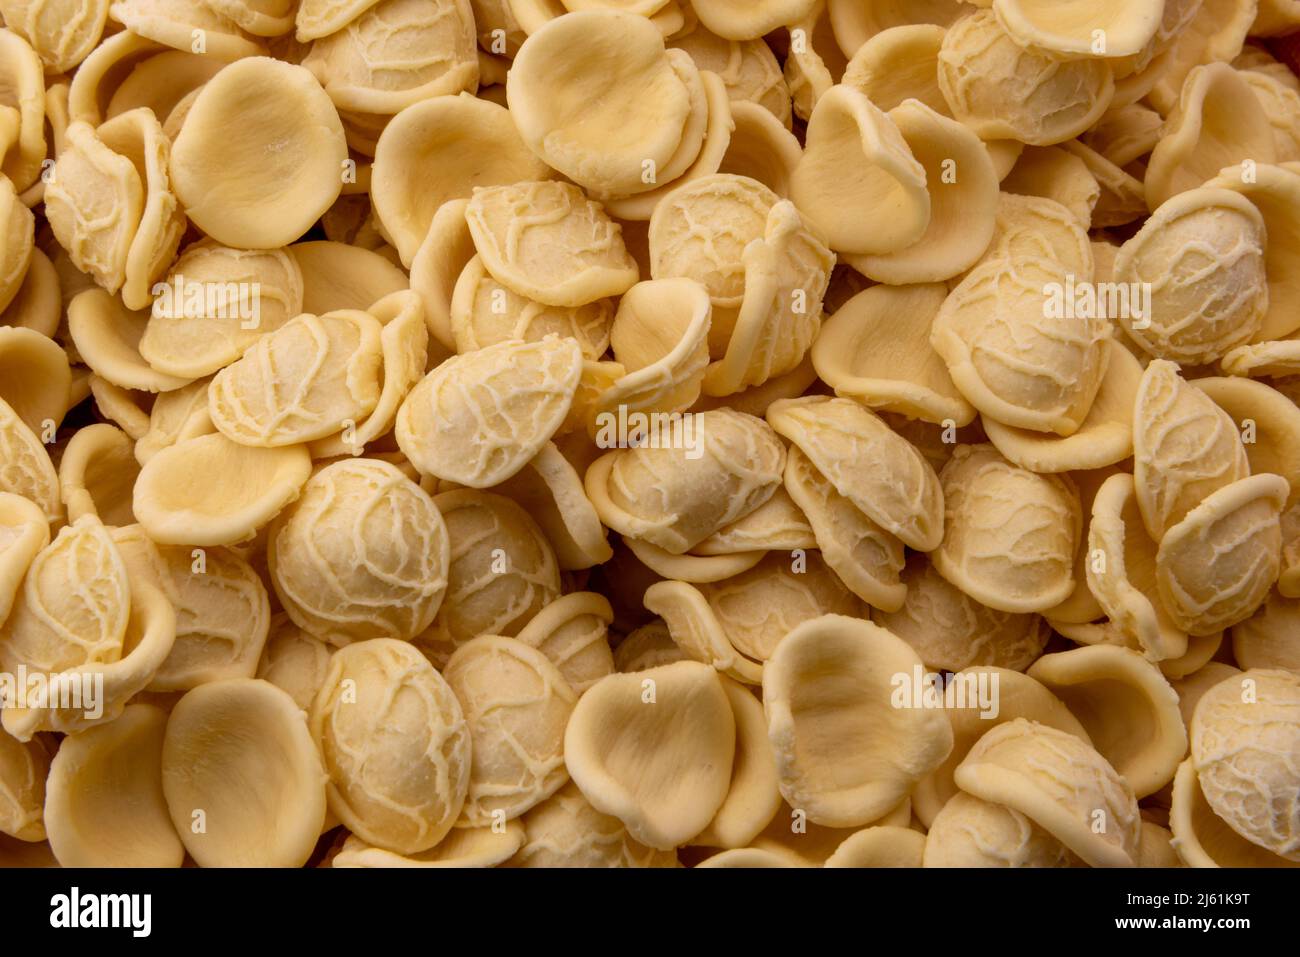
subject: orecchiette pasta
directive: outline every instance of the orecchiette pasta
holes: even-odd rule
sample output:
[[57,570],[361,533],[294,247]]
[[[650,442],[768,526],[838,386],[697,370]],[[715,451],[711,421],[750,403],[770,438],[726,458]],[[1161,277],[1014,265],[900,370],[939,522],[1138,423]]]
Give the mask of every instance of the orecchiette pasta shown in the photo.
[[1300,2],[1259,0],[0,0],[0,866],[133,867],[1294,867],[1300,856]]

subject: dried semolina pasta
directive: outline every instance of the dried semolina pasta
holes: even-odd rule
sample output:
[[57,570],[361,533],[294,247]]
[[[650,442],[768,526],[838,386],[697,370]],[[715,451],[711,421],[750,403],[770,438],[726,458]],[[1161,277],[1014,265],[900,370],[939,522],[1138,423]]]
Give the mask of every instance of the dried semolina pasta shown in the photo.
[[0,866],[418,868],[1300,867],[1300,73],[1300,2],[1282,0],[0,0]]

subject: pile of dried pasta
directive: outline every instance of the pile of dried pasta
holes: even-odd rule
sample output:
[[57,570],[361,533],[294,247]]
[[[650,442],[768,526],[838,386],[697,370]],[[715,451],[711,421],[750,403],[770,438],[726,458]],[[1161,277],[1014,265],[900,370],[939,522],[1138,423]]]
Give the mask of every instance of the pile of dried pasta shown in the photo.
[[1300,866],[1300,82],[1268,46],[1300,26],[1294,0],[0,0],[0,864],[30,866]]

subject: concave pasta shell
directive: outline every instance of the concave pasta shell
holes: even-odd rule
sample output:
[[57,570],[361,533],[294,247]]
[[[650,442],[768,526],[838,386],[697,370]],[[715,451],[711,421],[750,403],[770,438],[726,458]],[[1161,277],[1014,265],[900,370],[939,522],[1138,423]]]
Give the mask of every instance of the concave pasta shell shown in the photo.
[[26,328],[53,339],[61,320],[62,308],[58,276],[49,258],[37,248],[33,248],[30,261],[21,284],[8,305],[0,314],[0,324],[18,328]]
[[885,410],[936,423],[950,421],[959,428],[972,422],[976,410],[961,396],[948,373],[946,365],[930,345],[931,326],[949,292],[942,284],[921,284],[901,287],[878,285],[863,291],[845,303],[824,323],[810,353],[819,376],[841,396],[855,399],[871,408]]
[[558,598],[546,605],[521,629],[516,637],[521,642],[542,652],[560,671],[576,694],[580,695],[597,681],[614,671],[614,661],[608,640],[608,628],[615,616],[607,598],[595,592],[574,592]]
[[160,709],[149,704],[132,704],[116,719],[67,738],[53,760],[47,785],[46,819],[51,846],[62,867],[180,867],[186,852],[173,826],[162,791],[162,748],[168,715]]
[[204,379],[168,393],[162,393],[156,398],[150,411],[147,431],[137,439],[134,450],[137,460],[142,466],[157,452],[180,441],[215,431],[208,414],[207,390],[211,380]]
[[1104,611],[1092,591],[1087,576],[1087,564],[1093,556],[1090,550],[1091,516],[1099,489],[1109,477],[1123,470],[1127,462],[1122,465],[1114,465],[1092,470],[1071,472],[1071,478],[1079,492],[1083,525],[1082,533],[1076,550],[1074,569],[1075,588],[1069,597],[1043,614],[1054,624],[1062,622],[1073,624],[1084,624],[1095,621],[1104,615]]
[[464,354],[511,339],[534,342],[553,334],[574,339],[579,343],[585,361],[599,360],[609,348],[611,323],[615,313],[615,303],[607,298],[576,307],[558,307],[541,304],[520,296],[490,276],[483,266],[481,258],[475,254],[465,265],[455,283],[450,302],[450,331],[457,353]]
[[[662,184],[653,189],[626,197],[609,197],[604,200],[609,213],[627,221],[648,221],[660,201],[672,191],[690,181],[717,173],[729,148],[734,124],[730,104],[724,84],[718,76],[708,71],[699,71],[697,97],[702,100],[694,107],[684,130],[683,141],[667,165],[655,173],[654,179]],[[685,55],[670,50],[671,60]],[[688,164],[685,159],[686,155],[692,158]]]
[[142,356],[157,371],[183,378],[208,376],[240,358],[251,345],[303,312],[304,280],[301,268],[288,250],[238,250],[205,240],[188,246],[170,268],[163,281],[168,291],[162,307],[154,307],[138,347]]
[[926,842],[926,836],[909,827],[889,826],[873,826],[858,832],[846,839],[827,860],[824,866],[835,868],[913,868],[921,866]]
[[1055,262],[1066,275],[1073,273],[1079,281],[1094,274],[1096,264],[1093,257],[1093,249],[1082,223],[1061,203],[1046,197],[1022,196],[1004,191],[1000,194],[993,239],[977,267],[994,260],[1009,260],[1014,264],[1036,259]]
[[1145,797],[1170,783],[1187,749],[1187,736],[1178,707],[1177,695],[1156,666],[1131,649],[1101,645],[1046,655],[1036,661],[1027,672],[1060,698],[1082,723],[1094,747],[1101,753],[1132,787],[1138,798]]
[[60,488],[69,521],[74,522],[85,514],[95,516],[108,526],[124,526],[134,523],[132,508],[132,490],[141,468],[134,457],[133,441],[123,432],[110,424],[100,423],[79,429],[69,441],[60,462],[59,471]]
[[129,252],[143,215],[145,197],[140,175],[130,159],[110,149],[87,123],[75,120],[67,129],[67,145],[56,161],[53,171],[53,182],[47,184],[45,195],[47,217],[58,243],[68,251],[73,263],[110,293],[118,292],[125,281]]
[[[784,859],[794,866],[809,867],[821,867],[849,837],[862,829],[857,827],[838,828],[824,826],[810,820],[804,809],[793,809],[784,800],[772,821],[754,841],[752,847]],[[912,824],[911,798],[906,798],[869,826],[902,827]]]
[[725,580],[699,587],[732,646],[748,657],[758,661],[766,661],[784,636],[801,622],[825,614],[840,614],[852,617],[865,617],[865,609],[860,599],[841,580],[818,552],[792,553],[772,551],[752,569]]
[[[707,132],[711,127],[714,134],[720,134],[719,122],[729,123],[729,97],[720,78],[713,75],[713,85],[718,96],[717,102],[712,104],[706,92],[705,78],[707,71],[701,70],[690,55],[680,50],[668,49],[666,53],[670,66],[688,93],[690,105],[677,147],[663,166],[645,169],[642,176],[662,185],[653,189],[627,196],[595,190],[596,196],[606,202],[612,214],[624,219],[648,219],[653,207],[664,191],[695,168],[702,155]],[[711,151],[719,157],[726,146],[726,135],[715,135],[709,139],[722,139],[721,144],[710,142]],[[717,169],[713,168],[703,172],[712,173]]]
[[1262,106],[1249,86],[1231,66],[1223,63],[1209,63],[1192,70],[1185,81],[1177,106],[1167,118],[1163,137],[1151,154],[1146,175],[1147,206],[1153,211],[1177,194],[1199,186],[1225,168],[1242,162],[1273,163],[1277,160],[1276,143],[1272,128]]
[[802,155],[802,144],[763,107],[747,101],[732,101],[731,106],[731,118],[734,125],[726,150],[718,167],[718,173],[744,176],[761,182],[782,198],[789,198],[792,177]]
[[1093,211],[1092,225],[1097,228],[1122,226],[1141,218],[1146,210],[1143,184],[1131,174],[1077,139],[1061,144],[1063,150],[1082,161],[1100,188],[1100,195]]
[[627,372],[598,398],[599,415],[664,412],[683,412],[696,402],[708,361],[708,338],[712,308],[707,289],[693,279],[681,278],[650,280],[633,286],[621,298],[609,333],[615,358]]
[[494,489],[523,506],[542,528],[555,551],[559,567],[567,571],[590,568],[609,560],[613,553],[607,541],[605,530],[595,509],[586,495],[581,476],[552,442],[547,442],[526,466]]
[[675,851],[649,848],[632,837],[620,820],[593,807],[571,780],[554,795],[523,817],[526,839],[524,846],[506,865],[513,868],[548,867],[649,867],[672,868],[679,866]]
[[175,191],[191,221],[216,241],[236,248],[273,249],[288,245],[305,233],[339,196],[347,153],[343,130],[334,106],[316,79],[305,68],[264,57],[247,57],[228,66],[202,87],[171,150],[171,176]]
[[5,782],[4,800],[0,804],[0,834],[27,845],[46,841],[47,829],[42,816],[47,795],[46,786],[51,758],[43,739],[34,739],[29,742],[20,742],[0,729],[0,772]]
[[[135,68],[156,55],[169,51],[168,47],[127,30],[123,30],[104,39],[86,58],[74,73],[68,87],[66,100],[62,105],[69,121],[81,120],[96,127],[105,120],[108,107],[117,88],[124,83]],[[66,128],[56,144],[61,145],[66,139]],[[225,65],[222,61],[216,60],[218,68]]]
[[783,78],[781,67],[769,46],[760,40],[737,41],[724,39],[701,25],[688,33],[670,38],[668,47],[683,50],[689,54],[699,68],[718,74],[723,81],[734,108],[737,103],[759,105],[768,112],[787,130],[791,121],[790,95]]
[[657,575],[667,579],[698,584],[718,581],[735,576],[754,567],[766,554],[765,550],[753,550],[716,556],[700,556],[689,553],[675,555],[656,545],[638,539],[625,537],[623,541],[626,546],[640,562]]
[[310,455],[302,445],[268,449],[240,445],[219,434],[208,434],[176,443],[156,453],[143,467],[134,490],[134,514],[152,539],[161,544],[218,545],[246,541],[298,496],[311,471]]
[[878,525],[848,498],[840,494],[829,480],[796,445],[789,450],[784,478],[785,488],[807,517],[823,559],[851,591],[864,601],[884,611],[895,611],[903,605],[907,586],[899,580],[904,564],[904,545],[899,539]]
[[121,556],[104,526],[94,517],[86,517],[64,528],[34,556],[0,636],[0,664],[8,674],[16,674],[20,666],[49,673],[63,672],[82,665],[112,663],[120,659],[131,609],[130,586]]
[[1285,596],[1275,589],[1252,617],[1233,626],[1231,632],[1233,659],[1245,669],[1282,669],[1300,672],[1300,602]]
[[452,319],[452,307],[455,289],[460,278],[477,255],[465,216],[468,199],[447,201],[435,211],[410,265],[410,288],[420,296],[424,306],[424,312],[431,336],[445,348],[454,352],[459,351]]
[[464,712],[451,687],[411,644],[386,638],[355,643],[336,653],[310,712],[310,732],[321,752],[329,779],[326,789],[330,808],[360,838],[400,854],[419,853],[437,845],[451,829],[463,804],[469,783],[472,746]]
[[1116,629],[1153,661],[1162,661],[1177,658],[1188,651],[1188,635],[1170,615],[1157,595],[1155,553],[1157,542],[1150,537],[1143,523],[1133,476],[1121,472],[1106,479],[1097,492],[1093,502],[1087,542],[1088,555],[1084,566],[1090,590]]
[[503,496],[471,489],[461,489],[436,495],[433,502],[442,515],[450,545],[446,593],[433,625],[415,640],[419,648],[437,665],[442,666],[459,646],[483,633],[515,637],[536,614],[560,595],[560,576],[555,554],[539,526],[521,506]]
[[[1012,170],[1001,182],[1003,190],[1015,194],[1045,197],[1060,203],[1070,210],[1085,228],[1091,228],[1094,210],[1101,195],[1101,187],[1083,160],[1060,146],[1045,147],[1026,147]],[[1144,201],[1139,214],[1146,212]]]
[[782,485],[767,502],[744,517],[721,529],[693,548],[693,554],[701,556],[726,555],[755,550],[786,550],[816,548],[817,543],[806,515]]
[[854,57],[868,41],[892,28],[903,26],[927,24],[947,27],[970,11],[958,0],[872,0],[829,0],[827,10],[836,41],[845,57]]
[[0,9],[8,29],[30,43],[50,74],[69,73],[96,47],[105,29],[109,7],[109,0],[98,0],[88,5],[43,3],[38,0],[8,0]]
[[[893,634],[866,621],[830,614],[800,624],[781,641],[764,669],[764,702],[770,741],[775,752],[782,796],[793,806],[806,810],[809,820],[836,828],[869,824],[900,802],[920,778],[938,766],[953,747],[952,731],[942,710],[895,707],[893,675],[911,675],[922,664],[911,648]],[[864,733],[865,727],[890,727],[891,734]]]
[[348,835],[343,847],[329,865],[334,868],[450,868],[493,867],[505,863],[523,847],[526,841],[526,829],[519,818],[504,823],[500,829],[492,826],[455,829],[429,851],[403,855],[371,845],[353,835]]
[[414,271],[414,259],[440,208],[450,200],[470,198],[477,187],[549,179],[550,169],[530,153],[518,133],[507,110],[466,93],[431,97],[401,111],[385,128],[376,145],[371,191],[375,212],[408,267]]
[[96,135],[105,146],[130,160],[136,169],[143,191],[143,206],[138,227],[131,239],[124,270],[124,281],[121,292],[125,306],[132,309],[143,309],[154,299],[153,283],[165,273],[174,259],[186,226],[185,216],[173,191],[168,172],[171,144],[150,109],[140,107],[113,117],[96,129]]
[[699,178],[676,188],[656,206],[648,227],[650,274],[656,280],[678,277],[695,279],[707,289],[713,307],[710,328],[710,351],[715,358],[724,354],[746,291],[746,249],[752,241],[764,238],[768,216],[780,197],[761,182],[744,176],[721,173]]
[[132,33],[180,50],[192,50],[196,44],[196,30],[200,48],[204,53],[225,61],[257,56],[265,52],[259,44],[245,33],[234,21],[198,0],[114,0],[109,9],[110,17]]
[[[1292,486],[1288,502],[1293,502],[1300,493],[1300,408],[1279,391],[1260,381],[1231,377],[1205,377],[1193,380],[1194,385],[1209,396],[1243,431],[1243,443],[1249,463],[1251,474],[1270,473],[1282,476]],[[1251,442],[1244,441],[1244,435],[1249,435]]]
[[[938,83],[938,56],[947,27],[931,23],[917,23],[891,26],[876,33],[860,45],[853,54],[845,70],[842,82],[861,91],[876,105],[887,112],[909,99],[915,99],[942,115],[951,115]],[[836,15],[832,11],[832,24]]]
[[266,680],[286,691],[303,710],[309,710],[315,696],[324,683],[333,649],[325,642],[300,629],[284,612],[273,615],[261,658],[257,663],[255,676]]
[[1176,847],[1180,857],[1189,867],[1212,868],[1218,867],[1291,868],[1300,866],[1244,838],[1216,813],[1206,800],[1196,773],[1193,761],[1190,757],[1180,765],[1172,791],[1170,826],[1177,842]]
[[210,0],[213,10],[235,21],[241,28],[254,35],[271,39],[282,37],[293,29],[296,4],[289,0]]
[[342,309],[368,310],[371,305],[391,293],[407,289],[410,285],[407,276],[397,264],[372,251],[338,242],[316,241],[296,244],[288,248],[303,274],[303,294],[302,311],[316,315]]
[[17,111],[16,141],[0,159],[0,173],[9,178],[17,191],[23,191],[37,181],[47,154],[45,135],[45,86],[42,64],[37,54],[26,41],[9,29],[0,32],[0,48],[3,52],[0,62],[4,64],[3,85],[7,91],[6,102]]
[[55,521],[63,512],[58,478],[48,453],[41,441],[4,400],[0,398],[0,451],[4,465],[0,472],[0,491],[24,497],[39,506],[50,521]]
[[623,673],[632,673],[687,659],[687,655],[673,640],[665,622],[657,618],[645,625],[630,632],[618,646],[615,652],[616,671]]
[[646,610],[663,617],[673,642],[681,649],[685,657],[704,664],[743,683],[756,685],[761,683],[763,666],[747,658],[735,648],[704,595],[698,588],[684,581],[667,580],[658,582],[646,590],[643,600]]
[[380,0],[303,0],[298,5],[295,15],[295,39],[304,45],[310,41],[336,33]]
[[[611,675],[602,679],[580,698],[565,732],[564,753],[571,775],[584,796],[598,810],[619,818],[633,838],[653,848],[670,849],[690,840],[710,823],[727,796],[735,753],[735,718],[720,679],[712,668],[697,662],[683,661],[630,675]],[[654,706],[646,706],[643,698],[653,694]],[[674,769],[691,768],[689,775]]]
[[1300,141],[1294,128],[1300,116],[1300,93],[1284,79],[1259,70],[1239,70],[1239,76],[1247,83],[1265,111],[1274,132],[1277,158],[1278,162],[1294,161],[1300,159]]
[[0,176],[0,235],[3,239],[3,246],[0,250],[0,312],[4,311],[18,295],[34,255],[35,220],[32,213],[20,200],[11,181],[6,177]]
[[74,687],[93,682],[98,692],[96,707],[90,708],[77,702],[76,697],[26,708],[8,707],[0,715],[5,730],[21,740],[28,740],[36,733],[47,730],[71,735],[117,718],[130,700],[144,690],[170,653],[175,637],[175,613],[163,594],[148,581],[133,579],[126,583],[129,590],[129,616],[120,643],[111,659],[77,664],[59,673],[59,680]]
[[363,420],[338,435],[313,443],[310,448],[314,458],[346,453],[357,455],[369,444],[378,441],[391,432],[401,403],[422,377],[430,358],[428,332],[420,299],[412,290],[402,290],[390,294],[375,302],[367,311],[383,325],[380,336],[381,354],[380,392],[375,406]]
[[0,326],[0,397],[33,432],[46,432],[52,424],[55,429],[61,423],[68,408],[68,398],[71,385],[71,371],[66,353],[51,339],[31,329]]
[[[187,693],[169,714],[162,752],[162,785],[171,819],[188,852],[200,866],[302,866],[314,849],[326,812],[324,767],[303,713],[285,691],[258,679],[232,679],[203,685]],[[201,831],[192,826],[199,811],[206,826]],[[249,802],[250,790],[258,799]]]
[[[1041,49],[1067,58],[1103,55],[1116,58],[1138,54],[1154,38],[1161,23],[1164,4],[1158,0],[1081,0],[1051,3],[1040,0],[994,0],[993,7],[999,22],[1021,45]],[[1104,36],[1104,47],[1098,50],[1097,30]]]
[[701,0],[697,3],[692,0],[692,6],[703,25],[717,35],[733,40],[746,40],[758,38],[781,26],[799,21],[808,16],[816,5],[812,0],[759,0],[753,3],[742,0]]
[[1112,107],[1093,128],[1081,137],[1079,141],[1117,167],[1123,168],[1149,154],[1159,140],[1162,132],[1163,119],[1159,113],[1147,106],[1140,104],[1131,104],[1121,107]]
[[924,167],[929,201],[929,220],[924,234],[911,246],[881,254],[864,256],[846,255],[846,262],[870,278],[895,285],[944,281],[972,267],[985,252],[993,236],[999,197],[998,177],[985,145],[966,127],[917,100],[907,100],[888,112],[917,161]]
[[188,384],[189,380],[155,371],[140,355],[139,344],[147,327],[148,317],[146,313],[129,311],[118,297],[112,296],[102,289],[92,288],[77,294],[68,305],[68,329],[79,356],[95,373],[112,384],[122,388],[154,393],[174,390]]
[[727,848],[745,848],[766,827],[781,805],[775,761],[768,743],[766,721],[761,702],[748,688],[724,676],[722,685],[732,709],[736,730],[736,751],[732,766],[732,775],[726,798],[707,828],[691,840],[697,845]]
[[[615,11],[591,10],[556,18],[530,35],[519,50],[507,81],[507,99],[524,141],[544,161],[582,186],[610,195],[646,192],[655,185],[643,177],[643,163],[653,163],[656,170],[666,166],[680,142],[690,109],[690,95],[668,61],[661,32],[643,17]],[[587,52],[583,58],[571,57],[575,43]]]
[[895,122],[855,88],[837,85],[819,100],[809,122],[805,152],[791,179],[791,196],[803,214],[822,232],[831,248],[842,253],[881,255],[896,252],[920,241],[930,222],[932,201],[926,189],[927,173],[915,157]]
[[133,441],[137,440],[147,432],[149,415],[147,407],[154,397],[149,394],[121,388],[89,372],[86,377],[88,390],[100,415],[117,426]]

